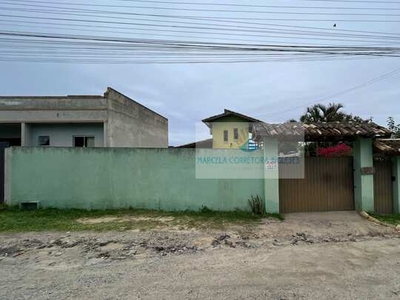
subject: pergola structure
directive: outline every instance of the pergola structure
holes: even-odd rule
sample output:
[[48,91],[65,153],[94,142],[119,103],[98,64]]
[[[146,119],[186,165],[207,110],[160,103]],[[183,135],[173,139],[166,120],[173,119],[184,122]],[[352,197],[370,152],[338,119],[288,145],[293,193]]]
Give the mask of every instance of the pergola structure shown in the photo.
[[[354,189],[355,209],[361,211],[374,211],[374,171],[373,154],[374,150],[379,151],[392,156],[393,176],[393,187],[394,213],[400,213],[400,140],[394,140],[390,139],[393,133],[388,129],[372,122],[356,123],[351,122],[319,123],[306,124],[291,122],[275,124],[260,122],[253,125],[253,140],[263,144],[264,152],[264,156],[269,157],[278,157],[279,153],[278,148],[279,141],[290,141],[317,142],[330,141],[334,142],[345,141],[353,143]],[[279,169],[274,170],[268,170],[269,173],[265,180],[265,190],[269,192],[265,194],[266,208],[267,212],[274,213],[279,213]]]

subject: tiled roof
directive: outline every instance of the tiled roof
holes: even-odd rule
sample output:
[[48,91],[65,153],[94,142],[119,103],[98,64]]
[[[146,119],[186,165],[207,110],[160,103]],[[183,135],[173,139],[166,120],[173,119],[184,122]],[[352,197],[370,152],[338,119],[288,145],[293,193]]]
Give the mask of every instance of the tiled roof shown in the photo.
[[254,125],[253,133],[254,139],[258,140],[264,137],[290,138],[297,137],[301,138],[304,136],[305,141],[335,138],[351,139],[357,137],[386,138],[391,136],[392,132],[388,129],[372,122],[358,123],[347,122],[345,123],[336,122],[328,123],[316,123],[308,124],[291,122],[278,124],[272,124],[261,122]]
[[246,120],[249,122],[263,122],[261,121],[248,116],[226,109],[224,109],[224,113],[212,116],[208,118],[201,120],[205,123],[209,123],[228,116],[234,116],[245,119]]
[[400,154],[400,139],[389,139],[385,140],[376,140],[374,141],[374,145],[375,149],[379,152],[382,152],[386,154]]

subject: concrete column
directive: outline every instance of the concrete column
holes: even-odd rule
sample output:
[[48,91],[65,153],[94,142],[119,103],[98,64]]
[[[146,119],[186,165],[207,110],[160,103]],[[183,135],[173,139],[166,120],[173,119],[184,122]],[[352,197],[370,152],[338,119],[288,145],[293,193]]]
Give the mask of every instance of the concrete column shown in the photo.
[[374,187],[373,162],[372,139],[367,139],[361,138],[354,142],[354,146],[353,150],[354,154],[354,188],[355,206],[356,210],[361,211],[374,212]]
[[23,123],[21,123],[21,146],[34,146],[32,145],[31,136],[31,124]]
[[264,148],[264,158],[265,162],[264,167],[264,193],[266,212],[269,213],[280,213],[279,202],[279,182],[278,149],[278,139],[273,139],[265,138],[263,142]]
[[108,129],[107,122],[104,122],[103,125],[103,147],[107,147],[109,146],[109,142]]
[[21,123],[21,146],[27,146],[27,128],[26,123]]
[[400,156],[397,156],[392,158],[392,175],[394,180],[393,181],[393,205],[394,213],[399,214],[400,212]]

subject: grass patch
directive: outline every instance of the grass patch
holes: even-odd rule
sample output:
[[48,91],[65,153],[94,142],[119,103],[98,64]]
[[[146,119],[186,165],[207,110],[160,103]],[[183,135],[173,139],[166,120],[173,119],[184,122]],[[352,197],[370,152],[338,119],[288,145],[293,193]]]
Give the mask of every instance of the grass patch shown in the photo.
[[370,213],[371,216],[379,220],[380,221],[391,224],[395,225],[399,225],[400,223],[400,214],[383,215],[373,214]]
[[[90,230],[97,231],[118,230],[118,231],[135,229],[144,230],[152,229],[158,227],[166,227],[173,226],[184,229],[188,228],[207,229],[222,229],[231,225],[256,225],[260,220],[262,216],[254,215],[248,212],[239,211],[233,212],[219,212],[206,209],[196,212],[192,211],[178,212],[170,212],[146,210],[123,209],[115,210],[94,210],[90,211],[73,209],[68,210],[52,209],[42,209],[30,211],[24,211],[14,207],[3,207],[0,210],[0,232],[54,231],[79,231]],[[108,220],[103,222],[89,222],[100,218],[106,218],[107,216]],[[273,217],[282,220],[283,218],[279,215],[269,215],[266,217]],[[82,219],[89,220],[88,222],[82,222]]]

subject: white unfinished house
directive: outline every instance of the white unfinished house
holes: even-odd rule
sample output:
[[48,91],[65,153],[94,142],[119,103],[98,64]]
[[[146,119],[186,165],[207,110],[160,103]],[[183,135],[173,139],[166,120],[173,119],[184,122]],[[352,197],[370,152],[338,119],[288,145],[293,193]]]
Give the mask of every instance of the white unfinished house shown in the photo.
[[168,119],[124,95],[111,88],[108,88],[104,95],[85,95],[41,97],[22,97],[12,96],[0,97],[0,143],[5,142],[11,146],[83,147],[137,147],[164,148],[168,147]]

